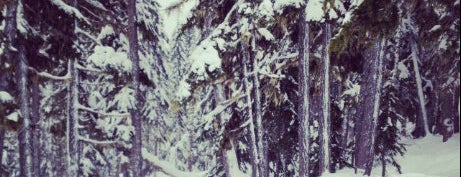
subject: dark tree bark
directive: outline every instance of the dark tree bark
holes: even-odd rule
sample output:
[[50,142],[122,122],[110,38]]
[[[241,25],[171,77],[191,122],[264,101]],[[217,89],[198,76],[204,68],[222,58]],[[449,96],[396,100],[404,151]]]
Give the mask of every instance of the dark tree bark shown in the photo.
[[134,89],[134,94],[135,98],[134,102],[134,108],[131,108],[130,112],[134,129],[134,133],[132,139],[132,146],[130,156],[131,168],[133,177],[142,177],[141,171],[142,167],[142,156],[141,152],[142,144],[142,123],[140,111],[141,107],[139,100],[141,100],[140,86],[139,77],[140,71],[138,51],[139,47],[138,44],[137,21],[136,4],[136,0],[128,0],[127,13],[128,11],[128,28],[129,50],[129,56],[132,62],[132,85]]
[[371,48],[366,50],[364,58],[363,67],[362,80],[360,94],[361,99],[358,118],[356,121],[355,142],[356,142],[354,155],[355,157],[355,167],[361,169],[365,169],[365,175],[370,176],[374,158],[374,147],[375,129],[379,112],[379,102],[381,90],[382,74],[382,42],[378,42]]
[[32,79],[32,87],[31,85],[32,96],[31,113],[32,111],[31,120],[31,127],[30,132],[31,137],[30,140],[31,149],[30,149],[32,160],[32,174],[40,176],[42,176],[40,173],[40,168],[41,160],[40,155],[41,151],[40,140],[40,132],[41,132],[39,124],[40,116],[40,92],[39,85],[40,81],[38,76],[36,74]]

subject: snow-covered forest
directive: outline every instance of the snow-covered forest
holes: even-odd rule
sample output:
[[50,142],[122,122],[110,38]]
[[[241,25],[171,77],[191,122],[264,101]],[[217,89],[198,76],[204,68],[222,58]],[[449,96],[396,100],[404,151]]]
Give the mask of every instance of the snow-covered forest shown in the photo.
[[277,177],[348,177],[355,176],[412,177],[459,177],[460,121],[460,0],[166,0],[0,0],[0,177]]

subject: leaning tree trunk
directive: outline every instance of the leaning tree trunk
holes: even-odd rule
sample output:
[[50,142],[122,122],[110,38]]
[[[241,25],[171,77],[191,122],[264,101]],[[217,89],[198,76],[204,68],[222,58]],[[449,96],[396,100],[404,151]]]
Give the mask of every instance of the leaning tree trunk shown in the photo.
[[309,144],[309,133],[308,135],[310,125],[309,120],[309,81],[308,83],[309,75],[309,59],[310,55],[309,48],[309,25],[306,19],[304,11],[303,10],[300,20],[298,21],[299,25],[298,49],[299,53],[298,62],[298,90],[299,94],[298,109],[298,117],[299,125],[298,129],[299,157],[299,170],[298,172],[300,177],[309,177],[309,151],[310,153]]
[[379,114],[379,108],[381,92],[382,76],[382,58],[383,54],[382,47],[384,42],[377,42],[374,47],[365,51],[365,56],[363,64],[362,85],[360,92],[361,101],[360,104],[361,105],[358,118],[356,121],[356,128],[355,137],[356,141],[355,156],[355,167],[361,169],[365,169],[365,175],[370,176],[372,168],[374,157],[375,128]]
[[322,112],[323,116],[319,120],[320,130],[319,137],[320,141],[319,146],[320,144],[319,161],[319,171],[321,175],[324,171],[329,171],[330,151],[330,83],[330,60],[328,50],[330,39],[330,24],[326,21],[324,30],[325,34],[325,38],[322,55],[323,61],[323,67],[322,69],[323,73],[320,73],[324,76],[320,79],[323,81],[322,106]]
[[420,60],[418,48],[416,42],[417,41],[413,38],[412,38],[410,44],[411,42],[411,57],[413,62],[413,66],[415,71],[415,76],[417,89],[421,116],[420,117],[421,121],[417,121],[423,123],[422,127],[424,128],[423,136],[427,135],[427,134],[432,132],[429,127],[428,119],[427,115],[426,106],[425,107],[426,102],[423,91],[422,81],[421,77],[421,73],[419,68],[419,64]]
[[141,150],[142,146],[142,128],[140,110],[141,106],[139,100],[141,100],[140,86],[139,77],[140,71],[138,51],[138,38],[137,29],[136,22],[137,24],[136,5],[136,0],[128,0],[128,4],[127,8],[128,14],[128,28],[129,50],[129,56],[132,62],[132,86],[134,89],[134,94],[135,98],[134,103],[134,107],[130,109],[130,112],[134,129],[134,132],[130,157],[132,176],[137,177],[144,176],[141,174],[142,164]]

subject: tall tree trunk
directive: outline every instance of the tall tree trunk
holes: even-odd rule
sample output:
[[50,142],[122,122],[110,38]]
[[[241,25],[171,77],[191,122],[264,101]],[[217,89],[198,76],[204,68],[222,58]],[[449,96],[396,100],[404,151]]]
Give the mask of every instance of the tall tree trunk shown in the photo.
[[24,45],[21,40],[18,45],[19,53],[19,67],[17,71],[19,72],[18,79],[18,87],[20,99],[20,108],[23,121],[23,124],[18,133],[19,145],[19,152],[20,176],[30,176],[30,166],[28,163],[29,153],[30,155],[29,149],[30,144],[28,144],[30,137],[29,133],[30,123],[30,116],[28,80],[28,67],[26,55],[26,50]]
[[[68,87],[68,112],[66,126],[66,130],[67,162],[67,176],[70,177],[79,176],[79,142],[78,138],[79,136],[78,132],[79,116],[78,112],[79,98],[78,84],[79,82],[79,75],[77,67],[78,62],[78,58],[71,58],[68,62],[68,71],[71,77]],[[77,8],[77,0],[72,0],[72,6]],[[76,30],[78,22],[74,20],[73,28]]]
[[140,86],[139,77],[140,71],[138,51],[138,44],[137,23],[136,0],[128,0],[128,28],[129,50],[129,56],[132,62],[132,85],[134,89],[134,94],[135,98],[134,102],[134,108],[130,109],[131,116],[134,129],[134,134],[133,138],[131,151],[130,155],[130,159],[132,172],[132,177],[140,177],[144,175],[141,174],[142,164],[141,150],[142,146],[142,128],[140,111],[141,107],[139,100],[141,100]]
[[375,128],[379,114],[379,108],[381,92],[382,76],[382,61],[383,51],[382,47],[384,42],[377,42],[373,48],[367,50],[365,54],[362,78],[362,88],[360,92],[361,100],[359,113],[361,114],[356,121],[356,128],[355,137],[356,141],[355,156],[355,168],[365,169],[365,175],[370,176],[372,168],[374,157]]
[[77,86],[79,79],[78,71],[76,67],[77,63],[77,59],[69,59],[69,66],[68,68],[71,76],[71,80],[68,87],[68,105],[67,130],[66,135],[67,141],[66,146],[67,144],[67,160],[68,166],[67,175],[70,177],[78,176],[78,131],[77,127],[78,123],[78,109],[77,107],[79,103],[78,100],[78,86]]
[[[258,157],[257,158],[259,162],[259,172],[261,177],[270,176],[267,174],[268,170],[268,163],[266,159],[265,160],[267,150],[266,149],[264,137],[263,118],[263,114],[261,104],[262,104],[261,100],[261,96],[259,72],[259,65],[258,58],[255,57],[257,51],[256,40],[256,21],[254,16],[250,18],[249,22],[251,26],[250,28],[251,34],[251,41],[249,53],[249,62],[253,61],[253,64],[251,72],[253,72],[253,87],[250,92],[254,91],[254,95],[255,99],[254,101],[256,121],[256,125],[255,130],[257,135],[256,140]],[[255,2],[252,1],[253,8],[255,14],[256,12],[257,6]]]
[[310,153],[309,144],[309,134],[308,134],[310,125],[309,118],[309,81],[308,83],[309,75],[309,60],[310,56],[309,45],[309,33],[310,31],[308,22],[306,20],[306,15],[303,11],[300,19],[298,23],[299,28],[298,47],[299,56],[298,59],[298,90],[299,94],[298,109],[298,117],[299,125],[298,130],[299,152],[299,170],[298,172],[300,177],[309,177],[309,151]]
[[320,143],[320,150],[319,155],[320,157],[319,162],[320,174],[326,171],[329,171],[330,151],[330,92],[330,60],[328,50],[330,39],[330,24],[326,21],[324,30],[325,38],[322,55],[323,59],[323,67],[322,72],[323,77],[322,79],[324,83],[323,86],[323,91],[322,96],[323,104],[322,108],[323,114],[322,119],[319,120],[320,124],[320,131],[319,135]]
[[259,165],[260,163],[258,156],[258,150],[256,142],[256,138],[254,122],[253,107],[253,105],[251,95],[252,88],[251,84],[250,77],[248,70],[249,70],[251,64],[249,55],[248,50],[245,43],[244,45],[242,42],[241,46],[241,50],[243,53],[243,59],[242,59],[244,71],[243,73],[244,81],[244,87],[246,95],[247,115],[248,115],[249,127],[248,125],[250,139],[249,141],[249,145],[251,150],[251,154],[252,162],[251,160],[252,172],[252,177],[260,177]]
[[40,81],[38,76],[36,74],[32,79],[32,84],[31,88],[32,92],[32,103],[31,107],[32,111],[31,122],[31,130],[30,128],[31,134],[30,149],[32,160],[32,174],[39,176],[43,176],[40,173],[40,168],[41,160],[40,156],[41,152],[40,139],[40,127],[39,123],[40,117],[40,92],[39,85]]
[[252,50],[250,56],[250,61],[253,61],[253,70],[254,76],[253,74],[254,87],[253,89],[255,93],[255,105],[256,125],[257,139],[258,155],[260,163],[259,165],[261,176],[268,176],[267,172],[268,168],[268,163],[266,159],[265,158],[266,152],[264,136],[264,129],[262,121],[263,117],[262,118],[263,114],[261,104],[262,104],[261,99],[260,80],[259,76],[258,59],[254,56],[257,51],[256,46],[254,43],[256,39],[254,38],[256,37],[254,33],[255,30],[253,30],[252,39],[253,43],[252,46]]
[[412,38],[410,44],[411,42],[411,57],[413,62],[413,66],[415,71],[415,76],[419,101],[420,110],[421,115],[420,117],[421,121],[417,121],[423,123],[422,127],[424,128],[423,136],[427,135],[427,134],[432,132],[429,126],[426,108],[425,104],[426,104],[425,98],[424,96],[422,83],[421,74],[419,67],[419,61],[420,63],[418,47],[414,38]]
[[[29,176],[27,169],[27,143],[29,123],[29,108],[27,82],[28,84],[27,75],[27,60],[25,52],[25,47],[23,44],[23,42],[18,40],[17,27],[17,10],[18,10],[20,1],[18,0],[10,2],[7,11],[7,20],[5,30],[8,40],[8,47],[7,56],[11,61],[15,61],[12,59],[18,57],[17,63],[15,64],[16,68],[17,78],[18,83],[16,88],[19,93],[19,103],[21,115],[22,120],[23,120],[21,128],[18,131],[19,153],[19,176],[24,177]],[[17,48],[14,47],[17,45]]]

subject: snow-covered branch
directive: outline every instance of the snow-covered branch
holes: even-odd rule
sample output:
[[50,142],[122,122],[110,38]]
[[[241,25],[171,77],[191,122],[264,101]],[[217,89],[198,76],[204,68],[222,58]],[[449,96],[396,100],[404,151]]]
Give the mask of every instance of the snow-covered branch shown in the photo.
[[31,67],[28,67],[28,69],[36,74],[41,77],[45,78],[59,81],[63,81],[70,80],[71,78],[70,73],[68,72],[63,76],[59,76],[53,75],[49,73],[45,72],[39,72],[35,69]]
[[104,73],[104,71],[94,68],[91,68],[85,67],[81,65],[77,65],[77,67],[76,65],[77,69],[84,71],[95,72],[100,73]]
[[94,42],[98,44],[99,45],[101,45],[99,41],[96,37],[85,31],[80,28],[77,27],[75,30],[76,33],[79,33],[84,35],[90,39]]
[[83,16],[81,12],[77,9],[67,4],[61,0],[50,0],[51,3],[55,5],[60,9],[62,10],[66,13],[70,15],[72,15],[85,22],[89,24],[89,22],[87,18]]
[[79,104],[78,107],[78,109],[94,113],[105,116],[114,116],[123,117],[130,116],[130,114],[128,113],[122,113],[124,114],[116,113],[111,113],[103,112],[96,110],[93,109]]
[[217,115],[221,113],[225,110],[230,106],[245,96],[244,94],[238,93],[235,97],[229,100],[227,100],[223,102],[214,109],[208,113],[204,115],[203,116],[206,122],[205,129],[209,129],[210,126],[212,121]]
[[78,139],[79,140],[89,143],[103,145],[117,144],[121,142],[115,141],[105,141],[95,140],[83,137],[80,136]]

